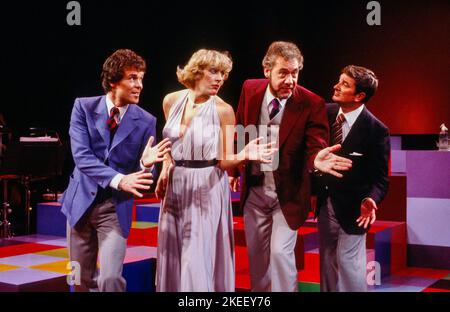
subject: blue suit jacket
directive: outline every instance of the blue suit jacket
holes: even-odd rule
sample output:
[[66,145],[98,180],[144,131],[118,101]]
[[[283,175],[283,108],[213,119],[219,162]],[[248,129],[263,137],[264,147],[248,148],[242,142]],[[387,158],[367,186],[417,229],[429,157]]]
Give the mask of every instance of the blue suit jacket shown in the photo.
[[[75,225],[94,201],[97,193],[98,187],[107,188],[114,176],[119,173],[128,174],[140,170],[140,158],[150,136],[155,136],[156,130],[156,118],[138,106],[133,104],[129,105],[126,113],[121,121],[110,147],[110,134],[106,124],[108,116],[106,102],[106,95],[97,97],[77,98],[72,111],[69,134],[71,139],[71,146],[75,167],[70,177],[69,184],[60,201],[62,205],[61,212],[65,214],[71,227]],[[124,237],[128,237],[131,225],[133,197],[131,194],[114,190],[112,192],[118,218]]]

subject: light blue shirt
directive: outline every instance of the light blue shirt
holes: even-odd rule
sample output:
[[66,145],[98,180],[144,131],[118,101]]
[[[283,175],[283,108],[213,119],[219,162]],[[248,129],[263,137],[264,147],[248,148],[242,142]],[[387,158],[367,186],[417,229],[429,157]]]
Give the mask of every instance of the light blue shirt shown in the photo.
[[350,132],[351,128],[360,114],[363,110],[365,106],[364,105],[364,104],[352,111],[347,113],[343,113],[342,108],[339,108],[339,111],[337,116],[342,113],[344,114],[345,120],[342,125],[342,131],[343,137],[342,141],[344,141],[349,132]]

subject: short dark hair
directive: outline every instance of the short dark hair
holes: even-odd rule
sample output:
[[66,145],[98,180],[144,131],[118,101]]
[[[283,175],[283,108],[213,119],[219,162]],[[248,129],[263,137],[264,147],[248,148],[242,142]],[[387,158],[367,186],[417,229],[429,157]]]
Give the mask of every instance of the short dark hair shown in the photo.
[[134,69],[145,72],[146,70],[146,63],[144,59],[133,51],[128,49],[121,49],[117,50],[105,60],[102,71],[101,75],[102,81],[102,87],[107,94],[111,89],[110,83],[116,83],[120,81],[123,77],[125,69]]
[[363,101],[366,104],[375,93],[378,87],[378,79],[373,71],[364,67],[353,65],[348,65],[340,72],[345,74],[354,79],[356,84],[356,93],[364,92],[366,96]]

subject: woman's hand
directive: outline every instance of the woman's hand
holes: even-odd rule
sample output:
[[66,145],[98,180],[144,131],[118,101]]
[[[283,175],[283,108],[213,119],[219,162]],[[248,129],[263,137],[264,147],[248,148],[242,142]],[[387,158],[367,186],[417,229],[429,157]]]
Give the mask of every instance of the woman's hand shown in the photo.
[[165,196],[166,191],[169,177],[170,167],[170,165],[162,170],[158,179],[157,184],[155,190],[155,194],[157,198],[162,200]]

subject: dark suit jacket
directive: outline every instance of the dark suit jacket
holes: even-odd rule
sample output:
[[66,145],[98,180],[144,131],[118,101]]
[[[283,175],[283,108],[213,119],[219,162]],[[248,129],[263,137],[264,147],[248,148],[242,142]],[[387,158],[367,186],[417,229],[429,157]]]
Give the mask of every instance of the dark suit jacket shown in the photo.
[[[279,139],[279,165],[277,170],[273,172],[278,197],[282,211],[290,228],[296,230],[304,223],[310,210],[310,175],[312,171],[314,158],[321,149],[327,146],[329,131],[324,101],[321,97],[302,87],[296,86],[292,95],[287,101],[280,126]],[[262,102],[268,83],[267,79],[246,80],[243,85],[236,117],[236,124],[245,126],[252,125],[258,125],[261,111]],[[248,194],[247,190],[251,185],[249,178],[251,171],[251,166],[249,162],[244,168],[241,196],[241,207],[244,207]]]
[[[367,231],[357,226],[356,220],[360,215],[360,205],[362,200],[367,197],[371,198],[378,204],[382,201],[386,194],[388,189],[388,162],[390,154],[390,148],[389,131],[387,127],[365,108],[364,108],[353,125],[343,143],[342,148],[337,154],[344,157],[349,158],[353,161],[352,167],[349,171],[343,172],[344,177],[340,179],[330,175],[324,175],[320,180],[318,193],[317,214],[318,215],[320,207],[326,203],[326,198],[330,196],[335,212],[337,218],[344,231],[349,234],[361,234]],[[334,104],[327,104],[327,110],[330,127],[335,120],[339,110],[339,105]],[[351,156],[352,153],[363,154],[360,156]]]
[[[109,188],[109,184],[116,174],[121,173],[125,175],[140,170],[140,158],[150,136],[155,136],[156,128],[156,118],[138,106],[133,104],[129,106],[118,128],[109,149],[110,134],[106,124],[108,116],[105,96],[84,98],[76,98],[72,113],[69,132],[71,140],[71,146],[75,167],[70,177],[69,184],[60,201],[63,205],[61,210],[66,216],[71,227],[77,223],[93,202],[100,187],[104,189]],[[133,196],[129,193],[112,190],[112,196],[123,235],[127,237],[131,228]]]

